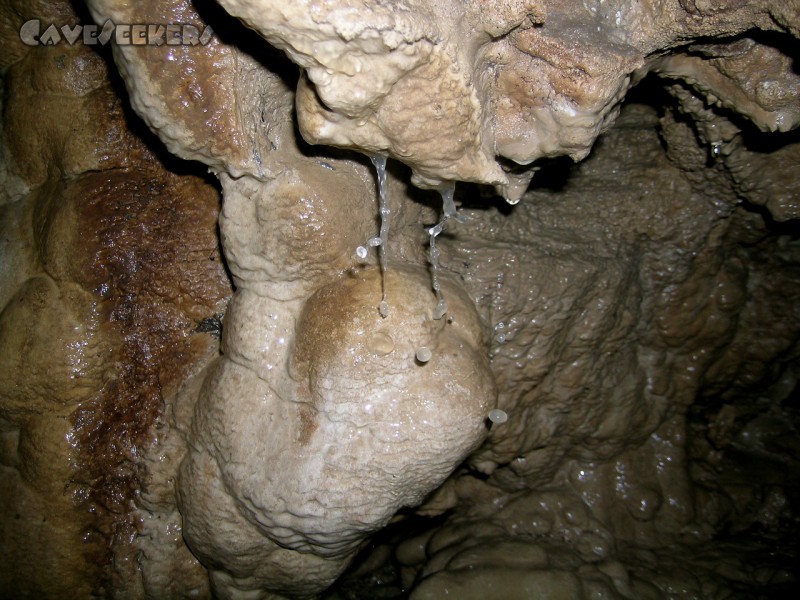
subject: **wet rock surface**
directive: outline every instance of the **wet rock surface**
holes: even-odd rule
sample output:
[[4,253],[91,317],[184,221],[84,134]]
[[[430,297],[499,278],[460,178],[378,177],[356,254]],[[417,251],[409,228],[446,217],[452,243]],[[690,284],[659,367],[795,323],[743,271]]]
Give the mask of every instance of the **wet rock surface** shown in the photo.
[[[231,288],[222,263],[216,229],[220,193],[214,184],[191,169],[168,170],[162,161],[170,159],[140,124],[138,136],[128,128],[132,115],[121,99],[121,83],[109,75],[107,61],[90,47],[29,48],[4,71],[3,176],[2,218],[3,310],[0,318],[3,452],[2,597],[85,597],[120,587],[119,572],[136,563],[136,550],[118,551],[140,533],[140,522],[131,514],[144,477],[142,457],[157,437],[154,428],[165,402],[189,374],[216,353],[218,344],[212,337],[193,333],[200,321],[223,310]],[[41,18],[76,18],[69,10],[49,8]],[[18,37],[7,42],[12,49],[22,45]]]
[[[800,337],[800,172],[796,3],[744,2],[521,2],[450,4],[220,2],[168,3],[91,0],[90,12],[56,3],[8,4],[0,10],[4,48],[0,216],[0,407],[1,597],[456,598],[711,598],[792,596],[797,590],[798,344]],[[24,46],[17,32],[29,13],[51,22],[211,23],[216,31],[208,45],[180,46]],[[380,233],[377,178],[368,158],[355,151],[389,155],[386,188],[391,226]],[[445,218],[436,187],[454,179],[458,218]],[[440,295],[433,291],[429,227],[444,222],[436,241]]]

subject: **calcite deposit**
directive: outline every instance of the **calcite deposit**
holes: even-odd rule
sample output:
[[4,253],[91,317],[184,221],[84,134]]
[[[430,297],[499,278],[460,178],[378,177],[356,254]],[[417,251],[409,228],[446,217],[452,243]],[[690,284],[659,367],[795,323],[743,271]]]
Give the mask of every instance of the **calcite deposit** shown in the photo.
[[[0,4],[2,111],[0,134],[0,598],[25,598],[676,598],[791,597],[797,594],[800,329],[800,73],[800,4],[795,1],[678,0],[324,1],[226,0],[210,1],[22,0]],[[214,33],[200,42],[134,44],[114,35],[108,43],[25,43],[19,30],[34,18],[46,26],[176,24]]]

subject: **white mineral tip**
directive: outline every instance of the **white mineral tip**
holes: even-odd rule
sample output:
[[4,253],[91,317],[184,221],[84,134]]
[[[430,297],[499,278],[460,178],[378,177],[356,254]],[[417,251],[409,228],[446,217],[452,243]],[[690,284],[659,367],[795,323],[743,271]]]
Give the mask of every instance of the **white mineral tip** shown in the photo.
[[433,320],[439,320],[446,314],[448,310],[448,306],[446,302],[443,298],[440,298],[434,310],[433,315]]
[[366,259],[368,252],[367,248],[363,246],[358,246],[356,249],[356,254],[359,259]]
[[423,346],[417,349],[415,356],[417,360],[421,363],[426,363],[431,360],[432,356],[432,351],[428,348]]
[[488,417],[491,422],[497,424],[501,424],[507,422],[508,416],[506,412],[500,409],[494,409],[489,413]]

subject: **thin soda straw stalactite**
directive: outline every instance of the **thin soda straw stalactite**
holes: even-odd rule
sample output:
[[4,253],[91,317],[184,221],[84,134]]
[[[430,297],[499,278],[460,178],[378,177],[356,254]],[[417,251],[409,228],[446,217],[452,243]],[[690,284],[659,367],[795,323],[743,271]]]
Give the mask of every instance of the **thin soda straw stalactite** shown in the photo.
[[440,193],[442,197],[444,218],[443,222],[451,218],[455,219],[459,223],[463,223],[467,222],[467,218],[461,214],[458,214],[454,199],[455,182],[448,182],[450,183],[440,190]]
[[[387,254],[389,228],[391,212],[388,202],[388,194],[386,182],[386,157],[382,155],[371,155],[370,159],[375,167],[377,175],[380,222],[379,236],[368,239],[365,244],[356,248],[356,256],[363,261],[368,256],[369,248],[377,247],[381,272],[382,296],[378,309],[381,317],[386,318],[389,310],[387,296],[386,274],[388,269]],[[436,237],[443,232],[449,219],[453,219],[461,223],[465,222],[464,217],[458,214],[454,199],[455,182],[450,182],[439,190],[442,198],[442,218],[438,223],[428,229],[429,236],[429,262],[431,266],[431,283],[437,299],[437,303],[433,313],[433,319],[438,320],[444,317],[448,310],[448,306],[443,296],[439,279],[439,261],[440,251],[436,246]]]
[[436,248],[435,239],[443,230],[446,217],[428,230],[430,236],[429,245],[429,261],[431,268],[432,286],[437,298],[437,304],[434,310],[433,317],[436,320],[442,319],[448,308],[441,292],[438,274],[439,267],[438,262],[440,251]]
[[455,182],[450,182],[448,185],[440,190],[443,206],[443,217],[437,224],[428,230],[429,236],[429,261],[431,268],[432,286],[437,298],[437,304],[434,310],[433,317],[435,320],[439,320],[447,313],[448,307],[446,302],[443,297],[439,280],[439,261],[440,251],[437,249],[435,241],[437,236],[443,231],[448,220],[452,218],[459,222],[464,222],[463,218],[457,214],[457,209],[453,200],[455,186]]
[[[388,236],[391,212],[388,202],[386,183],[386,157],[381,155],[372,155],[371,160],[375,167],[377,172],[380,221],[379,240],[378,249],[381,272],[382,290],[382,297],[379,307],[379,312],[382,318],[388,317],[387,287],[386,284]],[[373,243],[374,237],[369,243]]]

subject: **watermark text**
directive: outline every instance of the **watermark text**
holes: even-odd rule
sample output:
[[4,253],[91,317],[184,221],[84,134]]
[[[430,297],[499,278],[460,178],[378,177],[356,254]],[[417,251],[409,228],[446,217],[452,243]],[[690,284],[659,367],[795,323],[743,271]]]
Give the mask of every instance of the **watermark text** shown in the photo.
[[212,27],[205,25],[202,30],[197,26],[182,23],[160,24],[115,24],[109,19],[101,26],[90,24],[85,25],[79,24],[57,26],[53,24],[44,27],[40,19],[33,19],[24,23],[20,29],[20,41],[29,46],[52,46],[63,43],[73,45],[80,42],[85,45],[104,45],[113,40],[117,45],[166,46],[204,46],[210,42],[213,36]]

